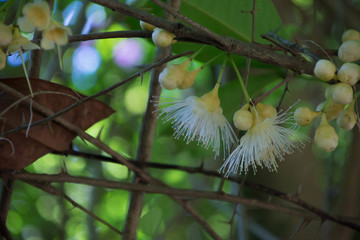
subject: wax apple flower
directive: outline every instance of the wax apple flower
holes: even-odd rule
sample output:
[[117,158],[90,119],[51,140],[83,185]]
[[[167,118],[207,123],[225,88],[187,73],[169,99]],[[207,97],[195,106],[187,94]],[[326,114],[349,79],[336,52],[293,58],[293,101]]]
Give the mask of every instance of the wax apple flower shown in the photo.
[[268,168],[271,171],[276,170],[278,166],[276,160],[284,160],[284,155],[292,153],[294,148],[302,147],[303,143],[298,138],[295,134],[294,125],[290,128],[286,128],[280,125],[283,124],[287,124],[291,118],[291,114],[287,111],[280,114],[277,114],[273,117],[268,117],[264,118],[260,115],[266,115],[258,111],[257,108],[251,107],[251,111],[254,119],[254,123],[244,136],[240,139],[240,143],[237,147],[227,159],[223,165],[219,170],[220,172],[224,172],[226,177],[233,173],[247,172],[250,165],[256,173],[257,166]]
[[37,45],[31,42],[26,38],[21,35],[18,28],[14,29],[13,37],[11,43],[7,46],[7,50],[6,54],[8,55],[10,54],[19,52],[21,58],[25,76],[26,77],[30,93],[33,98],[33,93],[30,82],[27,72],[24,59],[23,56],[23,52],[26,51],[35,49],[39,49],[41,48]]
[[159,77],[159,81],[162,87],[168,90],[171,90],[177,88],[184,81],[186,69],[190,63],[190,59],[189,59],[184,62],[179,64],[168,64],[166,68],[160,73]]
[[162,107],[160,116],[164,118],[165,122],[172,121],[173,127],[175,131],[174,135],[177,139],[184,135],[184,140],[188,143],[191,141],[196,141],[204,147],[207,148],[212,147],[215,153],[215,157],[219,155],[221,143],[221,139],[225,156],[229,152],[232,145],[236,140],[236,137],[230,125],[222,113],[222,109],[220,106],[220,100],[218,96],[219,83],[217,83],[212,91],[200,97],[191,96],[185,99],[163,98],[159,105]]
[[20,29],[24,32],[32,32],[36,30],[34,29],[37,29],[41,31],[46,29],[49,25],[51,20],[50,9],[48,3],[44,1],[37,1],[39,2],[29,3],[25,4],[22,10],[24,16],[19,18],[18,22]]
[[14,53],[27,51],[30,50],[36,49],[40,49],[40,47],[21,35],[18,28],[15,28],[14,31],[13,35],[12,40],[7,47],[7,52],[6,50],[7,55]]
[[184,78],[182,83],[178,84],[178,88],[181,89],[186,89],[190,87],[194,84],[194,81],[197,75],[202,69],[203,68],[198,68],[198,69],[190,71],[185,71],[185,73]]
[[67,27],[63,26],[62,24],[58,22],[52,21],[49,27],[43,31],[43,33],[41,43],[41,47],[46,50],[53,49],[55,46],[55,44],[59,46],[60,46],[64,45],[68,43],[68,36],[71,35],[71,30]]

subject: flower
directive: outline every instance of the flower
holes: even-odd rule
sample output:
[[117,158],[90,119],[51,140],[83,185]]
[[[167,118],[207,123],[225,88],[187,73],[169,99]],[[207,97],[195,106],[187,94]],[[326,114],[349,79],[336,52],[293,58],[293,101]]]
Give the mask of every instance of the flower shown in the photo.
[[251,165],[255,173],[257,166],[263,167],[263,166],[267,167],[270,171],[277,170],[278,166],[276,160],[284,160],[283,155],[292,153],[294,148],[303,147],[303,143],[298,138],[295,134],[294,124],[291,128],[286,128],[279,125],[281,124],[288,123],[291,118],[291,114],[287,111],[284,112],[273,117],[261,117],[262,113],[255,107],[251,107],[252,115],[253,113],[254,122],[252,126],[240,140],[240,143],[237,147],[227,159],[219,171],[224,173],[226,171],[225,176],[228,177],[231,173],[235,173],[244,171],[246,173]]
[[60,23],[53,21],[52,21],[49,27],[43,31],[43,37],[41,41],[41,47],[46,50],[53,49],[56,43],[59,46],[64,45],[68,43],[68,36],[71,35],[71,30],[67,27],[64,26]]
[[45,29],[49,26],[51,20],[50,9],[48,3],[44,1],[37,1],[39,2],[29,3],[25,4],[22,10],[24,16],[19,18],[18,22],[20,29],[24,32],[31,32],[35,31],[35,27],[36,28],[41,31]]
[[178,87],[184,81],[186,69],[190,63],[190,59],[187,60],[182,63],[178,64],[168,64],[166,68],[159,74],[159,81],[163,89],[172,90]]
[[18,28],[15,28],[14,31],[13,35],[12,40],[8,46],[7,47],[7,52],[6,50],[7,55],[18,52],[22,51],[22,52],[35,49],[40,49],[40,47],[21,35]]
[[223,144],[224,156],[229,152],[233,142],[237,140],[235,135],[230,125],[222,113],[222,109],[220,106],[220,100],[218,96],[219,83],[215,85],[213,90],[201,97],[191,96],[185,99],[164,98],[168,101],[163,101],[158,104],[162,107],[160,116],[164,116],[165,122],[172,120],[173,128],[175,131],[174,135],[177,139],[183,135],[188,144],[191,141],[196,141],[207,149],[211,146],[215,153],[215,157],[219,155],[221,142],[222,139]]

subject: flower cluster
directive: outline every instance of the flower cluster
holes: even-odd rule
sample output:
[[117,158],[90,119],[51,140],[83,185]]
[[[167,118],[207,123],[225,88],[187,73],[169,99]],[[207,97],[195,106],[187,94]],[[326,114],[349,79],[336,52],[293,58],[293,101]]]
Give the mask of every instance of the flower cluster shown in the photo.
[[18,19],[18,24],[20,28],[23,32],[32,32],[36,30],[43,31],[41,43],[41,47],[46,50],[53,49],[56,45],[60,46],[64,45],[68,43],[68,36],[71,35],[71,30],[60,23],[53,20],[50,13],[50,9],[48,3],[41,1],[25,4],[22,10],[23,16]]
[[[167,122],[171,122],[174,130],[174,135],[177,139],[183,136],[186,142],[194,141],[206,148],[212,148],[215,153],[215,157],[220,156],[221,142],[224,153],[225,162],[220,169],[227,177],[232,173],[247,172],[250,165],[256,173],[256,166],[265,167],[272,171],[277,169],[277,160],[283,160],[285,154],[293,153],[293,149],[302,146],[295,133],[294,125],[290,128],[286,128],[280,125],[289,123],[290,118],[290,114],[286,112],[278,114],[276,109],[270,105],[259,103],[255,106],[250,102],[246,104],[234,114],[233,122],[237,129],[247,131],[245,135],[239,141],[236,136],[231,126],[224,116],[220,103],[218,93],[222,71],[213,90],[200,97],[192,96],[182,99],[165,97],[161,97],[158,104],[160,107],[160,116]],[[169,64],[159,76],[159,80],[162,87],[169,90],[177,88],[181,89],[190,87],[194,82],[195,76],[203,67],[197,70],[191,72],[186,70],[192,58],[180,64]],[[231,147],[235,144],[235,150],[230,154]]]
[[300,126],[305,126],[310,124],[317,116],[321,115],[322,120],[316,131],[314,139],[317,146],[322,150],[328,152],[334,151],[338,144],[338,137],[336,131],[328,122],[337,118],[337,125],[344,130],[351,130],[356,124],[357,120],[357,116],[354,110],[355,99],[352,87],[360,80],[360,66],[353,62],[360,59],[360,32],[353,30],[347,30],[342,37],[343,42],[339,48],[338,53],[339,59],[345,62],[338,71],[334,63],[331,61],[323,59],[318,61],[315,66],[314,71],[315,76],[321,80],[327,82],[333,80],[326,90],[325,95],[326,100],[317,107],[316,112],[304,107],[299,108],[295,111],[294,118]]
[[277,160],[284,160],[284,155],[293,153],[293,149],[295,149],[303,146],[302,142],[300,141],[295,133],[294,124],[289,128],[284,127],[281,125],[290,123],[291,115],[288,111],[278,114],[274,107],[266,104],[259,103],[255,106],[246,104],[234,114],[234,125],[240,130],[248,130],[241,139],[239,144],[225,162],[219,171],[224,172],[225,176],[229,176],[231,173],[244,172],[248,171],[250,165],[255,173],[258,166],[267,168],[271,171],[277,170]]

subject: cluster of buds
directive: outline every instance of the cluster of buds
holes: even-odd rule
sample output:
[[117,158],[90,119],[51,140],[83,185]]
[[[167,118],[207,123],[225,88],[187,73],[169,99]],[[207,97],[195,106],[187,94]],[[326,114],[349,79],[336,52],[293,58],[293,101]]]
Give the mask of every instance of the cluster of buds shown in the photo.
[[60,23],[52,19],[49,6],[47,2],[39,1],[38,2],[30,3],[25,4],[22,10],[23,16],[18,19],[18,24],[21,30],[26,33],[32,32],[36,30],[44,32],[42,33],[41,48],[46,50],[53,49],[55,45],[60,46],[64,45],[68,43],[68,36],[71,35],[71,30]]
[[154,44],[158,47],[167,47],[175,43],[176,43],[175,36],[175,35],[163,29],[159,28],[156,27],[146,22],[142,21],[140,21],[140,25],[142,29],[148,31],[152,31],[152,39]]
[[352,87],[360,80],[360,66],[353,62],[360,59],[360,33],[355,30],[349,30],[343,33],[342,40],[343,42],[338,51],[338,55],[339,59],[345,62],[338,71],[334,63],[328,60],[319,60],[316,64],[314,71],[315,76],[321,80],[327,82],[332,80],[336,81],[336,83],[328,86],[325,92],[326,102],[320,103],[315,112],[302,106],[295,111],[294,117],[297,123],[301,126],[309,125],[317,116],[321,115],[321,122],[315,133],[315,144],[321,149],[328,152],[334,151],[338,144],[338,137],[336,131],[328,122],[335,119],[339,127],[345,130],[350,130],[356,125],[357,117],[354,108],[355,101],[354,94]]

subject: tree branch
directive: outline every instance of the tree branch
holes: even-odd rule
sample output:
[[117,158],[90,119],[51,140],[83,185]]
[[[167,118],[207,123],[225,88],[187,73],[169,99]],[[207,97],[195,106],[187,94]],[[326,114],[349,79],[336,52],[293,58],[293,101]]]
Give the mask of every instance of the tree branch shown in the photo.
[[[229,53],[247,57],[257,60],[261,62],[277,66],[281,66],[299,73],[313,74],[314,63],[306,61],[302,56],[287,56],[258,46],[258,44],[250,43],[246,43],[227,36],[224,37],[212,32],[211,34],[200,29],[185,25],[181,23],[174,23],[165,19],[155,16],[117,1],[111,0],[90,0],[93,2],[123,14],[139,19],[166,30],[174,34],[179,38],[191,39],[193,41],[211,45],[219,49]],[[221,39],[220,41],[216,39]]]

